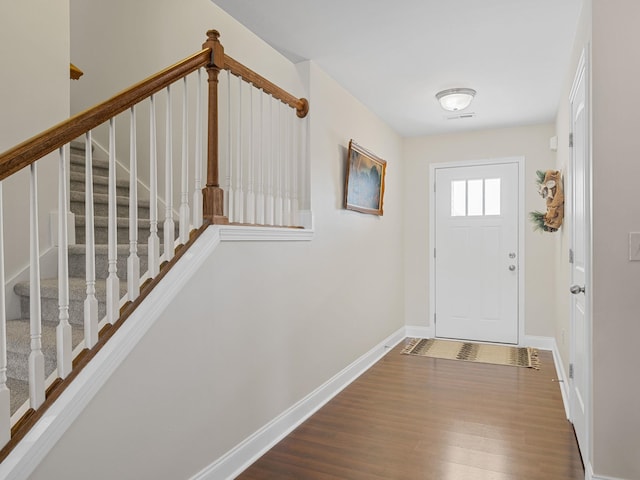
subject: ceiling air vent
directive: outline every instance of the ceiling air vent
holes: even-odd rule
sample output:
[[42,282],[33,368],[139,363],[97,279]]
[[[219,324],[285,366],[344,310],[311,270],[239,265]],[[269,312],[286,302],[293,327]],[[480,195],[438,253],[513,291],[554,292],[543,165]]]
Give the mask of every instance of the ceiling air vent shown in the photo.
[[451,115],[445,116],[446,121],[447,120],[458,120],[475,118],[477,113],[471,112],[467,113],[462,113]]

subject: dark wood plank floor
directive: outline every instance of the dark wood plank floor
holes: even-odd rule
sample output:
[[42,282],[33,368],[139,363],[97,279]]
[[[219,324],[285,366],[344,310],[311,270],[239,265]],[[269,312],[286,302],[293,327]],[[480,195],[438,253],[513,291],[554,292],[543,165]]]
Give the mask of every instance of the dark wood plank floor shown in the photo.
[[539,370],[401,355],[402,343],[239,476],[243,480],[270,479],[363,479],[512,480],[584,480],[584,471],[571,424],[566,419],[558,384],[552,381],[556,376],[551,352],[540,351],[541,366]]

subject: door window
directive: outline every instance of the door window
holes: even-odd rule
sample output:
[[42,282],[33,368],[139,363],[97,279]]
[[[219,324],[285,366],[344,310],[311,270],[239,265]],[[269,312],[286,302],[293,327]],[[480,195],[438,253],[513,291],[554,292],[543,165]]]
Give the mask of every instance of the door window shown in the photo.
[[451,216],[455,217],[476,216],[492,216],[501,214],[501,178],[484,178],[486,179],[456,180],[451,181]]

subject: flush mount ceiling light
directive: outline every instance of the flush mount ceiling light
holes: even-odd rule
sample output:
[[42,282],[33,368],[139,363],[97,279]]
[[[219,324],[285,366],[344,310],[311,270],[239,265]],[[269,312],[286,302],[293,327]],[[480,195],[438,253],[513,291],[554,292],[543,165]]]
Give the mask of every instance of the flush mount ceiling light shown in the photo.
[[443,109],[450,111],[455,111],[462,110],[468,107],[476,94],[475,90],[468,88],[454,88],[437,92],[436,97]]

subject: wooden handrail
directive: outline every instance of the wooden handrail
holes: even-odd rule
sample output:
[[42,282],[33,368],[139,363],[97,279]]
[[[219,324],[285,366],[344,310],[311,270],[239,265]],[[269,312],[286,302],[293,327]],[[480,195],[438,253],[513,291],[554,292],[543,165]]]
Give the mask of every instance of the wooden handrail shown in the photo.
[[308,114],[309,106],[307,99],[303,98],[297,98],[229,56],[224,54],[224,68],[234,75],[240,77],[247,82],[251,83],[256,87],[262,89],[265,93],[269,94],[295,109],[298,117],[303,118]]
[[70,79],[77,80],[84,74],[84,72],[76,66],[74,64],[70,63]]
[[169,85],[196,70],[208,64],[210,60],[211,52],[208,48],[196,53],[123,91],[106,101],[72,117],[18,145],[0,155],[0,180],[4,179],[48,154],[65,145],[81,135],[94,128]]
[[222,49],[217,50],[224,59],[222,63],[219,58],[214,58],[216,52],[209,46],[196,53],[119,93],[110,99],[68,119],[12,148],[0,155],[0,180],[4,179],[108,120],[201,67],[205,66],[228,69],[233,75],[238,76],[295,109],[298,117],[304,118],[310,109],[306,98],[297,98],[226,54]]

